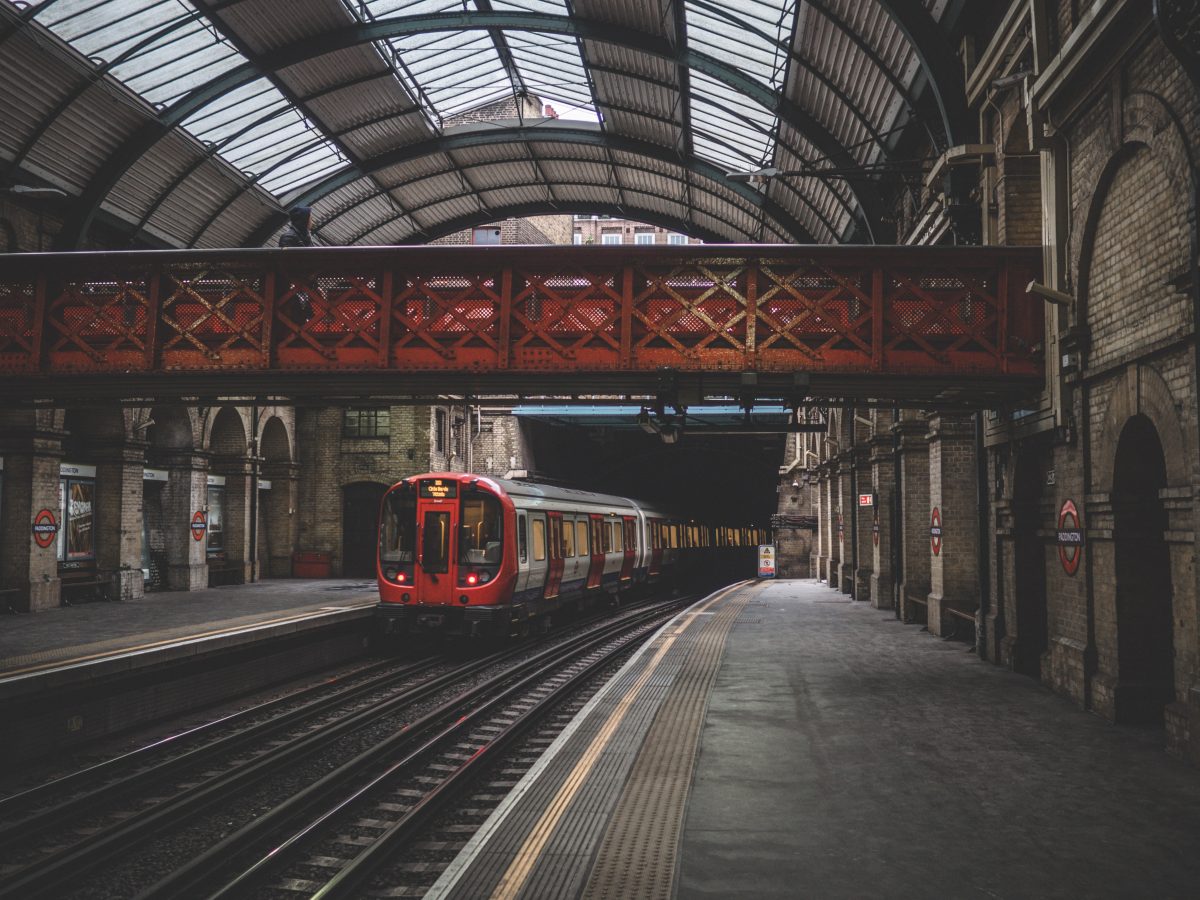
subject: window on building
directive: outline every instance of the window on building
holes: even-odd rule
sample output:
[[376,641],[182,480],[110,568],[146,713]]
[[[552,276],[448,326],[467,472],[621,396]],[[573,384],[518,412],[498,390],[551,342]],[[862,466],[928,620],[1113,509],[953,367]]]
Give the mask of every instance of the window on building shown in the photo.
[[386,408],[349,408],[344,411],[343,422],[343,436],[351,438],[380,438],[387,437],[390,432],[390,410]]
[[443,454],[446,452],[447,422],[446,410],[439,409],[435,411],[434,442],[435,452]]
[[501,243],[501,229],[496,226],[474,228],[472,232],[472,243],[479,245],[497,245]]
[[573,235],[573,242],[575,245],[579,245],[583,244],[583,236],[580,231],[576,231]]
[[651,244],[655,244],[655,234],[651,231],[639,231],[635,233],[635,243],[640,245]]
[[465,445],[465,434],[464,419],[455,417],[453,424],[452,444],[453,454],[461,459],[465,459],[466,454]]
[[688,239],[686,235],[673,233],[668,235],[668,243],[672,245],[685,245],[688,243]]
[[605,245],[621,244],[623,240],[623,235],[619,232],[603,232],[601,236],[601,243]]

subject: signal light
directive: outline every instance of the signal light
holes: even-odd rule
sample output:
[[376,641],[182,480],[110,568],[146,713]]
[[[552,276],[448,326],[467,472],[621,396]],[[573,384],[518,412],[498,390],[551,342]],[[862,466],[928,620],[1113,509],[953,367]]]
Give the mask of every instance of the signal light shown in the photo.
[[396,576],[396,580],[400,583],[404,583],[407,577],[405,572],[401,572]]

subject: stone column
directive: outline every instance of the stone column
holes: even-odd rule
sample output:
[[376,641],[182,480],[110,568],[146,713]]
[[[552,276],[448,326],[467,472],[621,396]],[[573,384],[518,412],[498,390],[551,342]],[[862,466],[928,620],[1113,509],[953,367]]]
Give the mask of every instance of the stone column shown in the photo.
[[142,572],[143,514],[143,475],[145,464],[146,442],[129,440],[119,444],[97,447],[95,451],[96,469],[95,503],[96,555],[96,577],[110,579],[109,595],[114,599],[135,600],[144,596],[144,581]]
[[900,484],[896,494],[900,507],[900,534],[895,537],[899,542],[900,571],[896,574],[901,578],[900,589],[901,618],[908,622],[924,622],[925,606],[930,589],[930,568],[931,550],[929,529],[931,506],[929,499],[930,478],[928,425],[918,413],[907,413],[894,428],[898,431],[900,456]]
[[824,557],[822,561],[821,577],[831,587],[836,587],[837,571],[840,559],[839,555],[836,500],[836,478],[828,461],[821,465],[821,485],[824,516]]
[[839,454],[836,459],[837,473],[837,536],[838,546],[837,589],[850,595],[853,591],[854,577],[851,517],[854,513],[850,488],[852,460],[852,455],[848,450]]
[[853,595],[856,600],[868,601],[871,596],[872,567],[874,558],[873,537],[874,508],[859,505],[860,495],[872,493],[871,446],[867,443],[858,443],[854,449],[853,456],[855,475],[855,492],[850,498],[850,509],[855,518],[855,538],[857,542],[857,552],[854,558],[855,566]]
[[813,511],[816,521],[816,526],[811,557],[810,577],[819,581],[823,576],[824,563],[827,552],[825,543],[826,537],[825,519],[827,515],[824,486],[820,474],[814,474],[810,483],[811,496],[813,497]]
[[34,539],[33,527],[35,518],[41,510],[50,510],[61,531],[63,527],[58,490],[60,464],[63,456],[61,431],[46,428],[24,432],[10,432],[0,435],[0,453],[4,456],[3,496],[0,505],[0,589],[15,591],[0,595],[3,604],[21,612],[33,612],[60,606],[60,593],[56,540],[43,549]]
[[966,623],[946,611],[950,609],[974,615],[979,599],[978,526],[974,434],[973,423],[968,416],[933,415],[929,421],[929,484],[931,509],[939,510],[942,530],[940,551],[932,555],[930,561],[930,592],[928,596],[928,628],[935,635],[948,634],[955,627],[961,630]]
[[892,512],[897,501],[895,494],[895,468],[894,439],[892,433],[876,434],[871,443],[872,488],[876,498],[871,539],[873,554],[873,566],[870,582],[870,600],[873,607],[880,609],[893,609],[893,582],[892,559],[893,551]]
[[225,477],[224,544],[225,561],[219,567],[233,571],[232,579],[236,583],[245,583],[253,580],[250,550],[250,522],[251,460],[247,458],[215,457],[213,461],[213,471]]
[[208,586],[207,545],[206,534],[202,532],[199,540],[194,536],[192,524],[195,513],[205,511],[207,503],[208,457],[197,453],[184,452],[164,458],[163,462],[168,471],[168,481],[164,489],[163,499],[167,560],[166,586],[169,590],[180,591],[202,590]]

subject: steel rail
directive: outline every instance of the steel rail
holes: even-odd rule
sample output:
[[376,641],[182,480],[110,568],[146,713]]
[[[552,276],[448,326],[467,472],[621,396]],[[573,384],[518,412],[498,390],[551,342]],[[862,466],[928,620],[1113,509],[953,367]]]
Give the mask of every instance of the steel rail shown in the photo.
[[200,765],[207,757],[236,750],[250,741],[264,737],[304,719],[319,715],[340,704],[420,674],[440,664],[440,659],[420,661],[397,670],[395,661],[379,663],[375,668],[393,670],[329,693],[327,682],[280,697],[196,727],[10,797],[0,800],[0,815],[14,803],[26,807],[43,802],[45,798],[79,783],[120,771],[173,748],[183,739],[196,737],[219,726],[226,726],[260,715],[308,696],[314,698],[298,706],[160,762],[62,801],[43,806],[30,816],[0,824],[0,848],[17,837],[24,838],[82,814],[113,798],[153,784],[191,765]]
[[[247,848],[249,844],[267,841],[271,835],[294,827],[300,818],[341,789],[367,766],[404,750],[422,739],[450,715],[459,713],[464,706],[496,689],[499,683],[520,679],[540,670],[550,662],[596,641],[608,640],[612,632],[629,627],[630,619],[639,620],[659,613],[661,608],[637,611],[627,618],[603,626],[600,635],[593,633],[584,634],[540,653],[507,672],[471,688],[413,722],[380,743],[346,762],[273,808],[260,815],[138,895],[138,899],[189,896]],[[257,877],[271,862],[261,858],[220,888],[218,895]],[[334,811],[342,807],[351,797],[335,802]],[[279,856],[282,846],[270,851],[269,857]],[[308,825],[313,828],[325,819],[325,815]],[[681,599],[670,603],[686,602]]]

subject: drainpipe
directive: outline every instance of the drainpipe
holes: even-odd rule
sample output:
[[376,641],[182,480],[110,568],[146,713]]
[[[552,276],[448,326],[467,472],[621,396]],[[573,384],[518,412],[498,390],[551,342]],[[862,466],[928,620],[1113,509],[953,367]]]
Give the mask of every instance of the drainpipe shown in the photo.
[[892,567],[893,614],[897,620],[901,620],[901,610],[900,593],[903,575],[902,529],[898,526],[902,524],[900,515],[903,493],[900,430],[900,411],[897,403],[893,408],[893,499],[894,513],[889,524],[891,536],[890,548]]
[[249,501],[250,518],[249,533],[249,559],[251,566],[251,581],[258,581],[258,559],[257,555],[258,531],[259,450],[258,437],[258,405],[252,403],[251,436],[249,445],[250,455],[250,486],[251,490]]
[[858,541],[857,536],[857,475],[855,462],[856,440],[856,421],[857,417],[856,408],[851,408],[850,459],[850,507],[849,511],[851,519],[850,525],[852,554],[851,559],[851,585],[850,596],[857,600]]
[[989,497],[987,473],[987,464],[984,445],[983,411],[977,411],[975,418],[975,446],[977,458],[978,566],[980,582],[979,609],[979,621],[977,637],[977,652],[981,659],[987,659],[987,617],[990,607],[990,559],[988,555],[989,543]]

